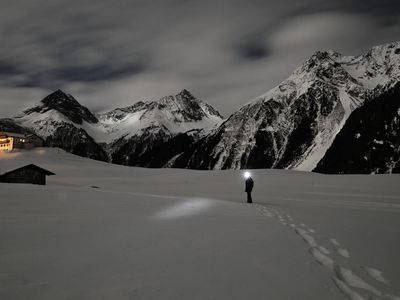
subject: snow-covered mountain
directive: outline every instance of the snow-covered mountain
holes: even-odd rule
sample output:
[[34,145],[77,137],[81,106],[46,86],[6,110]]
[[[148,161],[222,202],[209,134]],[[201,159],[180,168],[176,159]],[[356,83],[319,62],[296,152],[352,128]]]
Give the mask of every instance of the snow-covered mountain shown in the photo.
[[79,104],[79,103],[76,99],[60,90],[57,90],[47,96],[38,103],[22,111],[14,116],[14,120],[19,124],[26,127],[34,129],[37,134],[44,138],[53,135],[57,128],[65,124],[77,125],[75,126],[80,127],[85,123],[93,124],[98,123],[98,119],[91,113],[89,109]]
[[[181,144],[182,140],[193,142],[219,125],[222,121],[222,116],[211,106],[196,98],[188,90],[183,90],[177,95],[164,97],[157,101],[138,102],[131,106],[124,108],[119,108],[96,116],[87,108],[79,104],[76,99],[58,89],[33,106],[14,116],[13,120],[19,126],[30,129],[43,138],[49,146],[60,147],[70,152],[100,160],[109,160],[116,163],[133,165],[162,167],[169,159],[185,150]],[[164,156],[165,160],[154,164],[156,153],[163,152],[162,145],[168,141],[170,157]]]
[[57,90],[40,101],[40,103],[34,106],[23,111],[22,117],[27,115],[38,114],[42,116],[46,116],[46,113],[51,114],[55,112],[59,115],[62,115],[66,118],[72,122],[78,124],[82,124],[84,120],[89,123],[97,123],[98,121],[96,117],[89,111],[89,109],[81,105],[72,95],[66,94],[62,90]]
[[189,91],[183,90],[178,95],[164,97],[157,101],[139,102],[129,107],[115,110],[99,116],[100,123],[106,133],[104,142],[108,144],[111,160],[116,163],[120,164],[153,167],[159,167],[166,166],[170,160],[186,150],[188,145],[192,144],[202,136],[207,134],[222,122],[222,116],[211,106],[194,97]]
[[[386,93],[392,91],[400,79],[400,41],[374,47],[362,56],[345,56],[333,51],[317,51],[288,78],[276,87],[246,104],[224,121],[221,116],[214,108],[198,99],[185,89],[176,95],[164,97],[156,101],[139,102],[124,108],[119,108],[97,116],[70,96],[59,90],[46,97],[39,103],[14,117],[15,126],[32,130],[45,139],[47,145],[60,147],[75,154],[126,165],[150,167],[172,167],[202,169],[282,168],[312,171],[318,166],[317,170],[323,172],[335,172],[332,166],[326,168],[328,162],[350,159],[334,147],[342,142],[336,140],[354,110],[358,111],[358,120],[371,117],[369,105],[364,107],[365,102],[384,103]],[[378,166],[377,162],[363,163],[363,168],[353,169],[362,172],[389,172],[397,169],[388,165],[387,161],[395,161],[398,150],[398,142],[393,142],[391,147],[397,147],[397,151],[381,153],[390,156],[384,159],[386,165]],[[370,136],[379,136],[378,130],[387,130],[370,124],[367,128]],[[389,116],[378,117],[384,124],[398,122]],[[338,172],[353,172],[342,167]],[[1,122],[10,128],[10,120]],[[359,153],[366,153],[369,149],[360,149]],[[371,147],[369,142],[362,147]],[[391,136],[395,141],[398,136]],[[353,128],[345,131],[352,132]]]
[[34,132],[45,140],[45,144],[51,147],[59,147],[64,149],[69,152],[98,160],[107,161],[107,155],[103,148],[85,131],[84,127],[90,124],[97,124],[98,120],[90,111],[89,109],[83,106],[73,97],[60,90],[57,90],[44,98],[38,103],[20,113],[16,114],[13,118],[17,125],[24,127]]
[[314,170],[318,172],[339,174],[344,173],[351,173],[355,174],[364,173],[400,173],[400,82],[379,96],[367,101],[362,107],[356,109],[351,115],[322,160],[318,164]]
[[372,48],[367,54],[359,56],[344,56],[333,51],[317,52],[313,55],[288,78],[276,87],[245,105],[238,111],[233,114],[216,130],[191,147],[191,149],[175,159],[174,166],[181,167],[207,169],[273,168],[287,168],[312,171],[323,157],[346,122],[352,111],[363,105],[365,99],[379,95],[400,81],[400,41]]
[[[173,135],[195,129],[202,130],[208,132],[211,128],[216,127],[222,122],[222,116],[212,107],[208,104],[196,98],[188,91],[184,89],[178,94],[174,96],[167,96],[162,98],[157,101],[138,102],[131,106],[123,108],[118,108],[106,113],[99,115],[100,125],[101,128],[98,133],[93,132],[93,135],[99,135],[96,139],[100,142],[112,143],[122,138],[127,140],[133,136],[141,135],[144,131],[150,131],[154,133],[162,131],[165,135]],[[89,128],[88,131],[94,131]]]

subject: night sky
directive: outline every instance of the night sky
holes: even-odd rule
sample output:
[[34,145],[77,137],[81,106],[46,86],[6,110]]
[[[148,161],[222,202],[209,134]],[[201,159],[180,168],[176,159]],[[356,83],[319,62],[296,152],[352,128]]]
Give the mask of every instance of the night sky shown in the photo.
[[0,0],[0,117],[8,116],[37,101],[56,89],[60,88],[73,95],[84,105],[96,112],[129,105],[140,100],[155,100],[163,96],[177,93],[184,88],[211,104],[226,116],[251,99],[265,92],[289,76],[295,68],[317,50],[335,50],[347,55],[361,54],[372,46],[400,39],[400,0],[366,0],[362,1],[338,0],[331,1],[317,0],[290,0],[194,1],[172,0],[131,1],[115,0],[109,1],[87,0],[76,1],[66,0]]

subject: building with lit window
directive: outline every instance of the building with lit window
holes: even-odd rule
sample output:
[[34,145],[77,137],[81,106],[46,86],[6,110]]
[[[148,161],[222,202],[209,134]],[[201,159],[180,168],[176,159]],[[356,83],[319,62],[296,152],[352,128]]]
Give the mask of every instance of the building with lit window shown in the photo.
[[24,134],[8,132],[0,132],[0,152],[9,151],[16,149],[31,149],[35,147],[42,147],[44,143],[43,139],[34,134]]

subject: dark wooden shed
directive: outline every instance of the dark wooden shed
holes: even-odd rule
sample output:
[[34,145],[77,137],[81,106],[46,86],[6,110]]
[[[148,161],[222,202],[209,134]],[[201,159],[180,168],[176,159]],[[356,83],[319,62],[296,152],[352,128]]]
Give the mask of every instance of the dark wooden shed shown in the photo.
[[55,174],[47,170],[37,166],[33,164],[30,164],[13,170],[11,170],[1,175],[0,176],[0,182],[11,183],[29,183],[33,184],[46,185],[46,176],[55,175]]

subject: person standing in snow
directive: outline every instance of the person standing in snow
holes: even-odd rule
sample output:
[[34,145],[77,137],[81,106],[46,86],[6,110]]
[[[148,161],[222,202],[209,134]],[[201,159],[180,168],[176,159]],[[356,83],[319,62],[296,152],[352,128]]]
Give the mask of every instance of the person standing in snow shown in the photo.
[[245,191],[247,194],[247,203],[252,203],[252,198],[251,193],[254,186],[254,182],[250,175],[250,173],[246,172],[245,175],[246,178],[245,183]]

